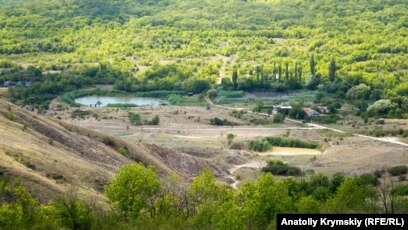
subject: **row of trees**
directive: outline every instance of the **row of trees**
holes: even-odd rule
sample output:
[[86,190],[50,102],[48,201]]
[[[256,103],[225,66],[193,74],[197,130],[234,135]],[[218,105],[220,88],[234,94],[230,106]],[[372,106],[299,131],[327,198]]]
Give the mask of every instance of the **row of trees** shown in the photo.
[[[11,182],[3,177],[0,182],[0,227],[7,229],[55,229],[59,228],[74,229],[126,229],[131,228],[148,229],[273,229],[276,225],[276,213],[406,213],[408,209],[408,200],[402,195],[404,190],[399,188],[391,195],[390,189],[381,184],[376,176],[371,174],[366,174],[356,178],[349,178],[336,174],[331,177],[320,175],[313,176],[306,180],[295,180],[291,179],[277,180],[269,173],[262,174],[256,181],[245,182],[238,190],[230,189],[217,183],[211,171],[207,169],[200,175],[194,178],[191,184],[184,186],[178,178],[174,176],[164,179],[159,178],[155,169],[151,167],[147,168],[139,164],[131,164],[123,167],[105,188],[105,193],[112,208],[112,211],[104,211],[79,200],[74,196],[67,196],[56,199],[49,203],[40,205],[18,182]],[[284,170],[290,174],[299,174],[298,169],[286,165],[280,162],[271,162],[265,170],[274,172]]]
[[[233,90],[243,90],[247,91],[262,90],[270,90],[280,92],[291,90],[295,90],[304,88],[308,88],[312,90],[316,89],[319,84],[324,83],[326,79],[323,79],[320,74],[316,74],[316,62],[313,53],[310,58],[309,66],[311,74],[306,79],[303,75],[303,68],[300,62],[296,61],[292,69],[289,68],[289,62],[285,63],[284,69],[281,62],[277,66],[275,62],[272,70],[266,72],[262,66],[256,66],[253,72],[251,70],[249,75],[243,77],[239,77],[238,71],[234,70],[232,74],[231,80],[227,78],[223,78],[221,83],[224,89]],[[335,82],[337,78],[336,74],[338,67],[336,66],[336,62],[334,58],[332,58],[329,65],[328,70],[329,74],[326,81]]]

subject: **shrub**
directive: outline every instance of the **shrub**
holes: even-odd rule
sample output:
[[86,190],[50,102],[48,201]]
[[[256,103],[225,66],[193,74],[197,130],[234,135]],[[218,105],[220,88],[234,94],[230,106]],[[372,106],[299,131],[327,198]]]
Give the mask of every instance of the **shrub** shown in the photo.
[[380,178],[385,172],[385,170],[376,170],[376,172],[375,170],[373,174],[377,177]]
[[251,151],[264,152],[272,149],[272,145],[267,141],[265,140],[254,140],[256,141],[251,141],[249,144],[249,148]]
[[158,115],[157,115],[150,121],[146,123],[149,125],[159,125],[160,121],[160,119]]
[[11,111],[8,111],[6,116],[8,120],[9,119],[10,121],[14,121],[15,120],[15,116],[13,111],[9,110]]
[[233,110],[231,114],[232,116],[236,118],[241,119],[245,113],[245,111],[243,110]]
[[398,196],[407,196],[408,194],[408,184],[404,184],[406,185],[401,185],[394,187],[391,191],[391,195]]
[[172,105],[176,105],[181,103],[182,99],[181,95],[175,94],[171,94],[167,96],[167,98],[170,104]]
[[404,174],[406,174],[408,171],[408,166],[402,165],[398,166],[395,166],[388,169],[388,172],[393,176],[398,176]]
[[263,139],[267,141],[273,146],[287,147],[306,148],[315,149],[320,147],[320,145],[316,143],[304,141],[296,139],[287,138],[275,137],[267,137]]
[[377,186],[379,183],[378,177],[376,175],[367,173],[368,174],[363,174],[358,177],[358,181],[360,185],[370,185]]
[[53,203],[52,208],[53,214],[54,214],[58,225],[64,229],[90,229],[93,222],[92,210],[90,206],[84,202],[80,200],[75,197],[60,197]]
[[324,124],[333,124],[337,122],[340,118],[337,115],[333,114],[334,115],[322,116],[318,116],[313,118],[314,121]]
[[283,161],[275,160],[271,160],[267,162],[267,166],[266,166],[263,168],[262,169],[263,172],[268,172],[274,174],[272,175],[291,176],[299,176],[303,175],[303,173],[300,168],[292,166],[289,166],[289,165],[282,162]]
[[118,152],[122,155],[124,156],[127,155],[127,149],[124,147],[120,147],[119,149],[118,147]]
[[225,98],[243,98],[245,96],[245,92],[243,91],[229,91],[221,90],[219,91],[218,92],[218,96]]
[[228,133],[227,136],[228,145],[232,145],[231,144],[233,140],[236,136],[236,135],[232,133]]
[[136,125],[142,125],[142,121],[140,115],[136,113],[130,112],[128,114],[129,121],[130,119],[131,124]]
[[211,99],[213,99],[217,97],[218,95],[218,91],[214,89],[211,89],[207,91],[207,96]]
[[109,137],[105,137],[102,141],[105,145],[107,145],[111,147],[114,147],[115,145],[115,143],[113,139]]
[[226,119],[221,120],[221,119],[216,117],[211,119],[210,118],[210,123],[211,125],[222,126],[230,126],[237,125],[236,123],[229,121]]
[[203,92],[209,89],[210,88],[210,84],[209,81],[201,79],[192,79],[194,78],[186,80],[183,84],[183,87],[184,91],[188,92],[199,93]]
[[274,115],[273,118],[273,123],[282,123],[284,121],[285,117],[283,114],[279,113],[278,113]]

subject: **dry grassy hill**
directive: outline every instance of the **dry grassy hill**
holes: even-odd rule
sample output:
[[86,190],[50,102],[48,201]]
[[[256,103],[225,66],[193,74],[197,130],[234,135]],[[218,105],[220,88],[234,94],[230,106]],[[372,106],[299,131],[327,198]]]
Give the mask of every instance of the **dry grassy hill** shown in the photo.
[[[104,203],[103,187],[121,166],[132,161],[141,162],[146,165],[154,165],[162,176],[174,173],[188,179],[195,175],[205,167],[212,167],[219,176],[225,173],[204,160],[182,153],[155,145],[143,145],[130,143],[120,139],[78,127],[45,117],[16,106],[0,99],[0,174],[6,174],[10,177],[21,178],[30,190],[44,202],[57,195],[74,188],[82,198],[93,200],[99,203]],[[122,155],[116,150],[121,147],[126,148],[126,154]]]

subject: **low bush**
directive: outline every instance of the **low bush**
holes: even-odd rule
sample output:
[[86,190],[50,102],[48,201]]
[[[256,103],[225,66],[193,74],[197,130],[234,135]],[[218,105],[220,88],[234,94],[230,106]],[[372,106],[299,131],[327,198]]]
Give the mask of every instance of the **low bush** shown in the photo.
[[302,176],[303,174],[302,170],[300,168],[293,166],[289,166],[289,165],[282,162],[283,161],[275,160],[271,160],[267,162],[267,166],[266,166],[261,170],[264,172],[272,173],[273,175],[288,176]]
[[285,115],[281,114],[282,113],[278,113],[274,115],[273,118],[273,123],[282,123],[285,119]]
[[367,174],[363,174],[358,177],[358,181],[360,185],[370,185],[377,186],[379,183],[378,177],[374,174],[366,173]]
[[127,151],[126,147],[122,147],[118,148],[118,151],[121,155],[126,156],[127,155]]
[[408,184],[403,184],[405,185],[401,185],[394,187],[391,191],[391,195],[396,196],[407,196],[408,194]]
[[296,139],[287,138],[275,137],[267,137],[263,139],[267,141],[273,146],[288,147],[305,148],[316,149],[320,147],[320,145],[316,143],[312,142],[304,141]]
[[160,121],[160,119],[158,115],[157,115],[151,120],[146,122],[147,125],[159,125]]
[[338,115],[329,115],[327,116],[319,116],[313,117],[313,121],[324,124],[333,124],[335,123],[340,119]]
[[237,123],[226,120],[228,119],[223,119],[223,120],[219,118],[215,117],[215,118],[210,119],[210,123],[211,125],[222,126],[231,126],[238,125]]
[[136,125],[140,125],[144,124],[142,122],[141,116],[139,114],[131,112],[129,112],[128,115],[129,121],[130,119],[131,124]]
[[236,118],[241,119],[246,112],[243,110],[233,110],[231,114],[232,116]]
[[249,146],[249,148],[251,151],[264,152],[272,149],[272,146],[268,141],[264,140],[257,140],[253,141],[250,141]]
[[393,176],[398,176],[403,174],[407,174],[408,170],[408,166],[402,165],[398,166],[395,166],[388,169],[388,172]]

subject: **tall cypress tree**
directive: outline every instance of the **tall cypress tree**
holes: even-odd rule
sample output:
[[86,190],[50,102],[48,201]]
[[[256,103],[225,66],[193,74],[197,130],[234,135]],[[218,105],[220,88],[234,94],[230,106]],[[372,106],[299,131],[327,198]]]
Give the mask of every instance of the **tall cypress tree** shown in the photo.
[[285,71],[285,81],[288,82],[289,78],[289,71],[288,66],[289,66],[288,62],[286,62]]
[[295,79],[298,79],[298,63],[296,60],[295,64],[294,75]]
[[315,76],[316,71],[315,67],[316,68],[315,64],[314,55],[313,53],[310,58],[310,69],[311,75]]
[[298,82],[301,86],[302,77],[303,69],[302,71],[302,66],[303,65],[299,64],[298,71]]
[[234,89],[237,89],[238,75],[237,70],[234,70],[232,76],[232,81]]
[[278,72],[279,77],[278,80],[280,83],[282,80],[282,66],[280,62]]
[[334,58],[332,58],[330,62],[329,69],[329,80],[332,82],[334,82],[336,78],[336,69],[337,71],[336,63]]

